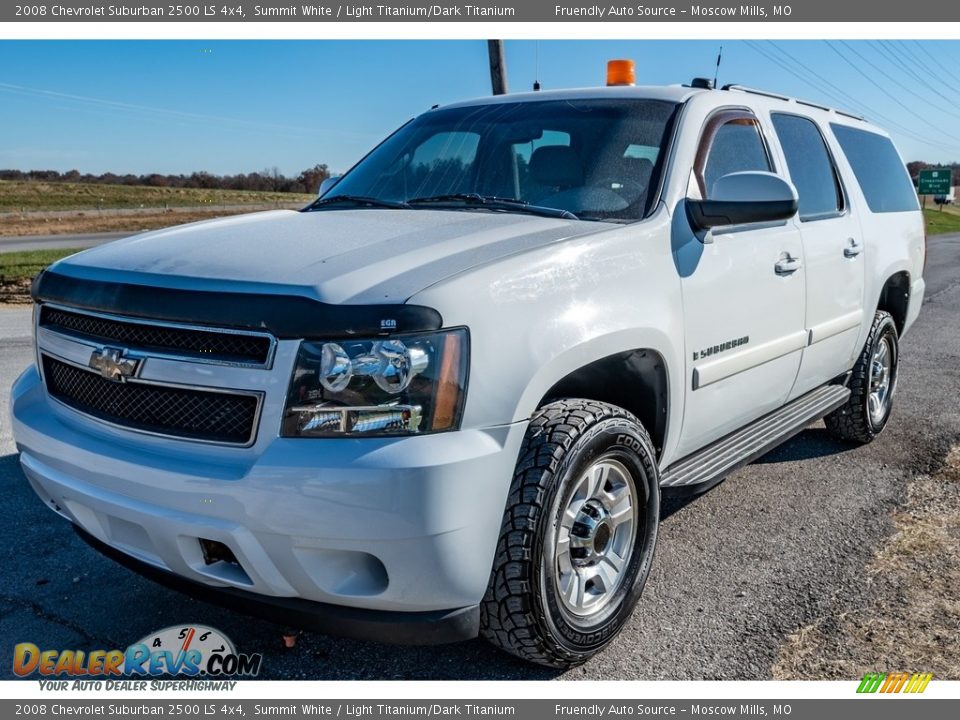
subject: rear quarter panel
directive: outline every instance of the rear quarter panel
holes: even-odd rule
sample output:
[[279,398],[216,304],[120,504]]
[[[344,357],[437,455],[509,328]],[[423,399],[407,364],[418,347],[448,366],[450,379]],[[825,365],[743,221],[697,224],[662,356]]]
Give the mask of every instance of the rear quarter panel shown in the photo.
[[[884,286],[888,279],[899,272],[906,272],[914,286],[922,277],[925,254],[925,222],[919,203],[914,211],[876,213],[871,211],[864,193],[844,152],[829,126],[825,133],[844,181],[851,204],[859,220],[865,247],[864,318],[857,347],[861,347],[865,343]],[[831,124],[843,125],[889,137],[886,132],[865,122],[841,116],[829,119]],[[904,175],[908,171],[901,155]]]

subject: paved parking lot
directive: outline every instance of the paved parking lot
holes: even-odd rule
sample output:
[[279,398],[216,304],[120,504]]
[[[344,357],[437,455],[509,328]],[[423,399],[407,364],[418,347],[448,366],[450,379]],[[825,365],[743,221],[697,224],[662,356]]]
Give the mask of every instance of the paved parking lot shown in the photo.
[[579,669],[561,674],[521,663],[477,641],[439,648],[398,648],[303,634],[294,649],[283,648],[281,628],[193,601],[137,577],[90,550],[33,496],[21,474],[9,432],[7,401],[11,381],[31,360],[28,310],[0,309],[0,487],[4,501],[0,529],[0,632],[7,646],[0,651],[0,677],[10,677],[10,663],[1,657],[14,642],[32,641],[49,648],[122,648],[150,632],[172,624],[195,622],[218,627],[233,639],[241,652],[263,652],[265,677],[293,679],[409,678],[526,679],[765,679],[786,634],[828,613],[838,603],[855,607],[865,590],[863,567],[890,531],[889,512],[901,499],[908,480],[937,468],[960,435],[960,235],[931,238],[927,298],[920,320],[903,344],[897,404],[887,432],[867,448],[832,441],[819,423],[698,499],[665,504],[658,554],[646,592],[630,624],[608,651]]

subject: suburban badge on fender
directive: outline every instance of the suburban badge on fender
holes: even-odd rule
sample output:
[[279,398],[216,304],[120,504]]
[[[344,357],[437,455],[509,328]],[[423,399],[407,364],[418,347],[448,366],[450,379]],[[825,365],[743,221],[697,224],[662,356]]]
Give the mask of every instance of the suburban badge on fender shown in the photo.
[[88,366],[98,371],[105,379],[115,382],[124,382],[127,378],[135,376],[140,364],[140,359],[124,357],[124,350],[115,348],[105,347],[92,352]]
[[693,352],[693,361],[714,355],[749,343],[749,336],[743,337],[729,340],[714,346],[708,347],[702,350]]

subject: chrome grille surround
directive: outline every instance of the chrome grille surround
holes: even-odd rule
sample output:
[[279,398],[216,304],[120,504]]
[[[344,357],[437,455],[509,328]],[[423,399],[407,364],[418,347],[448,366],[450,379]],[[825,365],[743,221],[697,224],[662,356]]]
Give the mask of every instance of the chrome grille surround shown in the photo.
[[[221,386],[220,382],[233,383],[213,370],[201,370],[199,366],[225,365],[224,373],[235,375],[246,368],[256,374],[272,367],[278,341],[269,334],[143,320],[42,304],[35,313],[35,327],[37,364],[49,398],[56,403],[111,427],[154,436],[215,445],[250,447],[256,440],[265,398],[265,391]],[[77,329],[87,316],[95,324],[82,328],[124,328],[133,326],[139,337],[151,337],[151,326],[166,334],[172,329],[188,340],[197,336],[206,342],[211,336],[254,337],[257,342],[244,346],[261,350],[257,361],[237,359],[236,354],[195,353],[188,349],[179,354],[173,349],[148,347],[148,343],[125,345],[119,338],[101,337]],[[89,364],[106,351],[118,352],[122,357],[135,360],[137,369],[132,376],[110,378]],[[187,383],[170,380],[179,377],[179,372],[144,373],[152,358],[169,368],[195,368],[186,375]],[[77,317],[77,324],[65,331],[61,324],[43,321],[51,311]],[[193,377],[202,379],[203,384],[193,384]]]
[[128,349],[158,357],[164,357],[216,364],[271,368],[276,347],[276,340],[271,334],[251,331],[188,325],[120,316],[45,303],[40,306],[38,325],[57,333],[104,345],[118,345]]

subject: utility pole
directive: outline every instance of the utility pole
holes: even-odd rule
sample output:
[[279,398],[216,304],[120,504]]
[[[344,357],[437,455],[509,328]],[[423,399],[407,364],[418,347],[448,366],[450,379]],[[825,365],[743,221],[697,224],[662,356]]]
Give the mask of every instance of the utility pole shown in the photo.
[[507,87],[506,68],[503,40],[488,40],[488,50],[492,92],[495,96],[508,93]]

